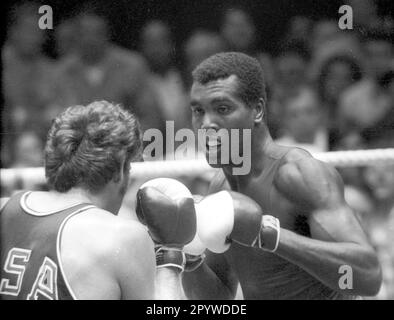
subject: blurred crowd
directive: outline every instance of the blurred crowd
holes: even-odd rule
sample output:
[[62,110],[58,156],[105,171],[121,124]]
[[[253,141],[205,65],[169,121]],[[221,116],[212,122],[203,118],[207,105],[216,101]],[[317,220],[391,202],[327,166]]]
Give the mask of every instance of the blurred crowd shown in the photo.
[[[191,126],[187,95],[191,85],[191,72],[202,60],[215,53],[225,51],[242,51],[259,59],[265,73],[268,93],[268,124],[274,139],[280,144],[300,146],[311,152],[394,147],[394,61],[393,38],[394,22],[390,17],[379,16],[374,1],[346,1],[353,9],[353,30],[340,30],[337,20],[317,20],[302,16],[291,17],[285,36],[279,39],[276,52],[268,52],[257,45],[260,35],[251,16],[246,10],[236,7],[225,9],[218,30],[195,29],[181,46],[175,46],[174,33],[168,21],[148,20],[140,31],[138,52],[122,47],[111,40],[108,20],[92,12],[80,13],[54,26],[56,46],[56,59],[45,54],[43,48],[48,32],[39,29],[37,8],[30,4],[22,4],[14,10],[2,51],[3,75],[2,141],[1,158],[2,167],[38,167],[43,165],[43,151],[47,131],[53,118],[68,106],[102,99],[120,103],[138,116],[143,128],[156,128],[165,131],[165,120],[175,121],[175,130]],[[345,183],[345,195],[349,204],[356,210],[372,242],[378,250],[384,269],[384,284],[378,298],[394,298],[394,165],[387,166],[351,167],[339,170]],[[184,177],[193,192],[205,193],[208,182],[203,176],[193,179]],[[32,187],[17,184],[13,189]],[[3,194],[13,192],[2,189]]]

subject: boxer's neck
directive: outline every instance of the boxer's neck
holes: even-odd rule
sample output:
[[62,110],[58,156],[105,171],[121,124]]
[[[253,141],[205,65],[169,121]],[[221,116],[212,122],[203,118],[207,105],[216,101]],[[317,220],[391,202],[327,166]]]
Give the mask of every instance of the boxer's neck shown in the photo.
[[243,175],[233,175],[232,166],[227,166],[223,168],[223,170],[228,180],[232,181],[237,185],[243,185],[247,184],[252,179],[261,175],[268,162],[270,151],[275,145],[272,138],[270,133],[266,125],[262,124],[254,129],[252,134],[251,151],[251,169],[249,174]]
[[103,209],[112,213],[116,214],[119,209],[113,204],[114,200],[112,198],[116,191],[111,189],[109,190],[110,186],[106,185],[100,192],[94,193],[88,191],[82,188],[75,187],[64,193],[60,194],[62,196],[67,198],[67,199],[83,203],[88,203],[92,204],[97,207]]

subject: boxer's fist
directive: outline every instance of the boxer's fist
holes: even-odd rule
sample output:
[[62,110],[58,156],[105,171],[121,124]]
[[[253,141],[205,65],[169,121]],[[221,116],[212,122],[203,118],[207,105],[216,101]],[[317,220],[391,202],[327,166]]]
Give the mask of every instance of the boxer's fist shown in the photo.
[[240,193],[231,191],[222,191],[203,198],[199,203],[196,203],[196,211],[198,218],[198,235],[202,242],[210,250],[216,253],[222,253],[229,249],[232,241],[239,243],[246,246],[255,246],[268,251],[275,251],[277,247],[279,239],[279,220],[271,216],[263,216],[260,206],[252,199]]
[[140,221],[147,226],[153,240],[158,244],[175,247],[182,247],[186,244],[192,241],[196,233],[196,217],[193,198],[188,188],[175,179],[161,178],[151,180],[142,185],[137,193],[137,205],[136,212]]
[[[183,250],[186,255],[186,259],[185,272],[191,272],[195,270],[202,265],[203,261],[204,263],[206,246],[204,245],[199,237],[198,232],[196,232],[195,236],[191,242],[184,246]],[[197,195],[193,195],[194,201],[196,205],[198,204],[203,197]],[[199,215],[196,214],[197,226],[199,225]]]

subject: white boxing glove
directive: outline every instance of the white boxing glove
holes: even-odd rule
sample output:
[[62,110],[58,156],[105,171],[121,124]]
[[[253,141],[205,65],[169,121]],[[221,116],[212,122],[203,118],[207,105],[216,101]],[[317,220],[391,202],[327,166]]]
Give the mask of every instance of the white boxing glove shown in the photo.
[[211,251],[217,253],[222,253],[229,249],[230,243],[228,237],[232,232],[234,224],[234,213],[233,200],[229,192],[225,191],[222,191],[206,197],[196,204],[197,226],[197,232],[199,237],[205,246]]
[[231,191],[222,191],[203,198],[200,202],[196,203],[197,229],[198,236],[203,244],[211,251],[215,253],[222,253],[228,250],[232,242],[247,246],[252,246],[266,251],[275,252],[279,244],[280,228],[280,224],[278,219],[272,216],[266,215],[263,216],[261,208],[254,200],[247,196],[237,192]]

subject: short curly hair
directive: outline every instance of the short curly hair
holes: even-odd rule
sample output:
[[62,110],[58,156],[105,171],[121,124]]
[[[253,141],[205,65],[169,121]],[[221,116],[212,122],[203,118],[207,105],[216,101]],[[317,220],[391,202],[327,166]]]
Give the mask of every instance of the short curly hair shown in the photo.
[[254,58],[243,53],[237,52],[223,52],[211,56],[200,63],[194,70],[192,74],[194,81],[204,85],[215,80],[228,78],[229,76],[234,75],[238,77],[238,93],[241,99],[249,106],[258,102],[261,97],[266,101],[266,87],[262,68],[259,62]]
[[86,106],[78,105],[69,107],[55,119],[48,134],[45,150],[45,173],[49,187],[59,192],[65,192],[74,187],[80,187],[94,193],[99,191],[112,180],[119,181],[121,169],[129,170],[129,162],[141,155],[142,142],[140,125],[134,115],[125,110],[119,105],[110,103],[106,101],[96,101]]

